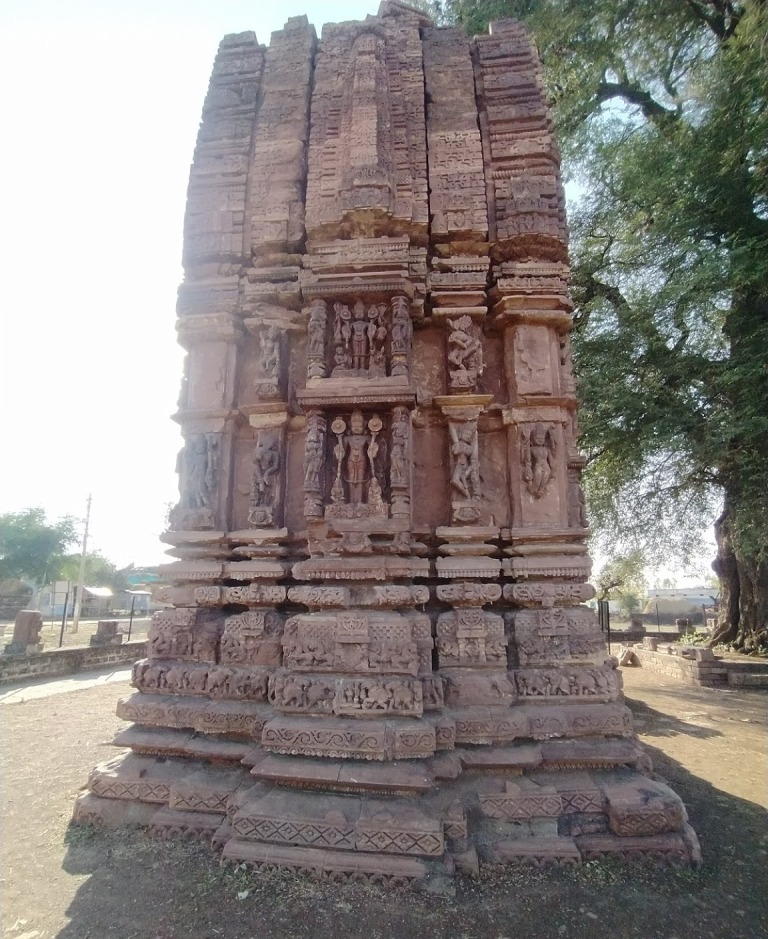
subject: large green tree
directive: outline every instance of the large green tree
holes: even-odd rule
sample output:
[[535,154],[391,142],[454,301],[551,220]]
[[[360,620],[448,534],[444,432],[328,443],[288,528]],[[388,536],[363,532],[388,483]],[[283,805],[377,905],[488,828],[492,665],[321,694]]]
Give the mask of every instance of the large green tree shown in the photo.
[[0,580],[14,578],[38,587],[60,575],[67,549],[78,541],[74,519],[67,517],[53,523],[47,520],[44,509],[38,507],[0,515]]
[[576,305],[574,345],[582,402],[582,440],[589,459],[586,481],[592,520],[605,541],[621,543],[624,552],[638,546],[659,560],[683,557],[705,520],[714,516],[722,607],[716,637],[750,651],[768,645],[768,7],[764,0],[445,0],[441,13],[477,34],[493,19],[513,16],[526,22],[537,41],[554,109],[567,176],[576,184],[576,208],[571,214],[573,282]]

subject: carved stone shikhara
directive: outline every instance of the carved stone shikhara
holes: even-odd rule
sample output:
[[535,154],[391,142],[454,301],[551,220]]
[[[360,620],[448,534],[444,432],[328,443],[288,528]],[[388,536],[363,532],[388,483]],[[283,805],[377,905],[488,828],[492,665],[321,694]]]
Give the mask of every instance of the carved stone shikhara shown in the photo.
[[320,41],[304,16],[290,20],[265,49],[251,32],[224,38],[216,59],[190,177],[178,329],[188,353],[179,412],[186,443],[178,461],[181,496],[164,539],[176,560],[161,568],[168,609],[154,616],[147,659],[134,668],[135,694],[118,705],[118,715],[135,724],[115,739],[132,753],[95,770],[74,816],[85,821],[142,820],[157,832],[211,836],[229,860],[314,871],[325,877],[417,881],[490,862],[570,863],[603,855],[695,862],[699,852],[679,798],[649,777],[649,760],[634,739],[615,660],[607,658],[591,600],[571,350],[566,227],[557,153],[532,40],[516,22],[495,22],[489,35],[471,40],[394,0],[385,0],[374,18],[324,27]]

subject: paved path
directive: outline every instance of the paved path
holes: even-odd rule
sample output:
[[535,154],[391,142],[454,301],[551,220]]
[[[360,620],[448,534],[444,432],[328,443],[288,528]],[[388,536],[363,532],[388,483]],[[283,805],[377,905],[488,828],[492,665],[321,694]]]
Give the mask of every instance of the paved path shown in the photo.
[[0,685],[0,705],[22,703],[26,701],[77,690],[81,690],[111,682],[128,681],[131,676],[131,668],[123,668],[116,670],[111,668],[84,672],[52,679],[47,678]]

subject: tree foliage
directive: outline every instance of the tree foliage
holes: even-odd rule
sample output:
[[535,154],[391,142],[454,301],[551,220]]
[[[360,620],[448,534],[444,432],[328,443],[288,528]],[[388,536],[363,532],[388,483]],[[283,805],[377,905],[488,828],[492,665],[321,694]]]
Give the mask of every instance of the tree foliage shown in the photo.
[[595,578],[595,583],[599,598],[617,600],[623,612],[629,616],[639,608],[646,595],[647,587],[645,576],[646,560],[644,552],[635,549],[626,554],[615,556],[605,563]]
[[[117,569],[116,565],[99,552],[87,552],[85,560],[84,583],[91,586],[106,586],[117,592],[124,590],[128,584],[123,572]],[[62,561],[60,569],[60,576],[62,580],[78,581],[81,557],[79,553],[67,555]]]
[[48,522],[44,509],[38,507],[0,515],[0,580],[17,579],[35,586],[40,586],[59,576],[66,550],[78,541],[74,518],[66,517],[55,523]]
[[559,132],[566,172],[579,192],[571,219],[574,298],[576,302],[574,349],[582,403],[582,442],[588,457],[586,483],[591,519],[605,547],[644,550],[652,560],[684,559],[704,522],[723,506],[715,527],[722,600],[719,636],[750,650],[768,642],[768,362],[768,7],[764,0],[592,0],[446,0],[441,14],[465,25],[470,33],[484,31],[493,18],[515,17],[525,21],[537,39]]

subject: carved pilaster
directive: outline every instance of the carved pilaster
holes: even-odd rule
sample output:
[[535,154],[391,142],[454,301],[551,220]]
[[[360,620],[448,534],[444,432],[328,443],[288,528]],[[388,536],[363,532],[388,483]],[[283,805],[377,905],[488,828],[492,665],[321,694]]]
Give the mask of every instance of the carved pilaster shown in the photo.
[[325,472],[325,442],[327,421],[324,415],[319,411],[311,411],[307,416],[307,423],[304,456],[304,480],[303,484],[304,498],[304,515],[308,518],[322,517],[324,504],[323,491]]

